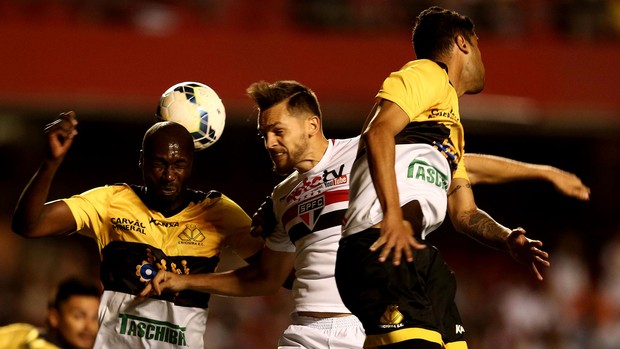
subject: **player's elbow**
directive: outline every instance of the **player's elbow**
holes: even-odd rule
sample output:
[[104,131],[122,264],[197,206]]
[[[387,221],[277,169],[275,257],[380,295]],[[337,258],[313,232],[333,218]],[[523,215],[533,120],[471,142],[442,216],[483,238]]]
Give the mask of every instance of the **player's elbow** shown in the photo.
[[28,222],[24,219],[24,215],[20,214],[18,209],[13,214],[11,222],[11,229],[14,233],[23,237],[28,237],[29,234],[32,230],[27,223]]
[[35,229],[32,228],[20,221],[16,219],[13,219],[11,224],[11,228],[14,233],[25,238],[31,238],[36,237],[37,234]]
[[11,228],[14,233],[22,237],[27,238],[37,238],[53,236],[62,235],[62,232],[56,231],[52,228],[50,224],[37,223],[33,223],[26,220],[14,217],[11,223]]
[[386,133],[383,128],[376,126],[374,127],[370,127],[363,132],[361,136],[362,141],[367,145],[371,145],[384,138],[386,134]]

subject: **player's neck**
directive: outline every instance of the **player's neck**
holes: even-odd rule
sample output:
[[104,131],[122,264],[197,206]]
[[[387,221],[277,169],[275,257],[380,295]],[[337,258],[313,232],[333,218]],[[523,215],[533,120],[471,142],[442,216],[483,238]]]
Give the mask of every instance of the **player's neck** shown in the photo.
[[296,169],[299,172],[303,173],[308,171],[315,167],[322,159],[328,149],[329,141],[322,135],[311,141],[303,159],[297,164]]

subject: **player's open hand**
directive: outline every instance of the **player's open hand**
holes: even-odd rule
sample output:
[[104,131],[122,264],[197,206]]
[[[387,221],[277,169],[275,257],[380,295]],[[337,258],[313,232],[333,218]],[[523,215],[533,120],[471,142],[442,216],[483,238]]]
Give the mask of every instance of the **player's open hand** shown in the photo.
[[78,133],[76,128],[78,123],[75,113],[72,111],[64,112],[60,114],[58,119],[46,125],[44,130],[48,137],[48,158],[51,160],[55,160],[62,159],[70,147],[74,138]]
[[380,263],[386,261],[390,254],[392,254],[392,263],[395,265],[400,265],[403,255],[408,263],[414,261],[413,254],[413,250],[426,248],[426,245],[418,242],[414,236],[413,228],[409,222],[405,220],[399,219],[392,224],[385,218],[381,226],[381,232],[380,236],[370,248],[373,252],[383,246],[379,258]]
[[175,273],[166,271],[160,270],[156,275],[146,286],[139,295],[141,297],[146,297],[154,295],[160,295],[164,292],[177,293],[184,289],[184,276],[179,275]]
[[548,253],[540,249],[543,245],[540,240],[533,240],[525,237],[525,230],[522,228],[518,228],[512,230],[506,241],[508,247],[508,251],[515,260],[528,266],[531,271],[538,280],[542,281],[543,278],[538,268],[540,266],[549,267],[551,262],[547,261],[549,257]]

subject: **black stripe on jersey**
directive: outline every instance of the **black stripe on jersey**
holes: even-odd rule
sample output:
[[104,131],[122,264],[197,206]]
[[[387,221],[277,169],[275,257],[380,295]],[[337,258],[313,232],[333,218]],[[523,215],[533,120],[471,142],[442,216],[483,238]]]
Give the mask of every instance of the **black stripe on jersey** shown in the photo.
[[[220,198],[222,195],[219,191],[212,190],[207,193],[197,190],[187,189],[189,193],[187,202],[173,211],[165,213],[165,217],[170,217],[179,213],[185,209],[189,205],[190,201],[196,204],[202,201],[207,198],[211,199],[216,198]],[[147,203],[148,201],[146,195],[147,191],[145,186],[135,185],[131,184],[133,185],[129,185],[131,188],[145,205],[148,207]]]
[[443,145],[446,142],[450,143],[450,129],[444,125],[436,121],[426,121],[424,122],[411,122],[399,133],[395,137],[396,144],[405,144],[422,143],[432,145],[436,142]]
[[342,220],[343,220],[346,209],[337,210],[327,213],[321,215],[317,223],[312,230],[305,224],[302,222],[295,224],[288,232],[290,238],[293,243],[302,238],[314,232],[333,227],[342,225]]
[[[420,143],[430,145],[434,147],[445,156],[454,172],[458,166],[459,156],[450,138],[450,129],[441,123],[434,121],[426,121],[424,122],[411,122],[399,133],[395,137],[395,144],[411,144]],[[358,152],[356,157],[356,161],[366,153],[365,147]]]
[[[105,290],[120,292],[135,295],[142,291],[148,281],[154,277],[159,270],[164,269],[168,271],[193,274],[214,272],[220,257],[174,256],[168,256],[158,249],[146,244],[129,242],[113,241],[102,250],[102,259],[100,271],[100,276]],[[165,300],[180,306],[207,308],[211,294],[195,291],[183,291],[176,295],[167,292],[159,296],[152,296],[154,298]]]
[[[206,198],[212,199],[215,198],[220,198],[222,195],[220,191],[212,190],[206,193],[202,191],[191,189],[187,189],[189,192],[189,201],[194,203],[198,203],[202,201]],[[146,187],[141,185],[136,185],[133,184],[129,185],[132,189],[140,198],[143,202],[146,194]]]

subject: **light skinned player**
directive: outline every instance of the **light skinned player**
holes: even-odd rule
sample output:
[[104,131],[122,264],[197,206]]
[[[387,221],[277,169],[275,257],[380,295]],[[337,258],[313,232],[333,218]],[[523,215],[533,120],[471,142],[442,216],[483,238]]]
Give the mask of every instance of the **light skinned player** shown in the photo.
[[456,230],[492,248],[507,252],[517,261],[526,265],[537,279],[542,280],[540,268],[549,267],[548,253],[542,250],[542,241],[528,238],[524,229],[504,227],[476,205],[467,168],[470,164],[465,158],[465,138],[459,110],[459,96],[478,93],[484,88],[485,71],[473,22],[457,12],[434,6],[421,12],[416,19],[412,39],[416,58],[390,74],[383,82],[362,130],[360,145],[351,173],[349,204],[343,223],[342,237],[338,248],[335,277],[339,293],[345,305],[363,324],[366,334],[365,346],[389,349],[427,348],[467,349],[464,327],[454,300],[456,293],[456,278],[436,248],[427,244],[425,238],[442,224],[447,213]]
[[[252,296],[273,294],[279,289],[294,267],[297,276],[292,286],[295,302],[291,323],[279,340],[279,348],[329,347],[334,348],[361,348],[365,337],[361,323],[343,306],[334,281],[335,256],[341,233],[340,221],[348,204],[348,184],[350,169],[356,154],[359,138],[343,139],[328,139],[323,135],[320,107],[315,95],[309,88],[294,81],[279,81],[274,83],[258,82],[249,87],[249,93],[259,109],[258,128],[277,173],[290,175],[273,189],[273,202],[268,199],[254,218],[257,222],[254,233],[265,237],[267,242],[259,262],[230,272],[188,276],[160,272],[140,295],[145,296],[188,289],[230,296]],[[498,183],[510,180],[548,178],[547,171],[560,171],[552,167],[529,164],[498,157],[471,154],[466,157],[475,161],[472,181],[483,178],[485,183]],[[554,178],[556,187],[569,189],[564,194],[590,192],[575,175],[563,172]],[[324,199],[323,204],[312,205],[315,201]],[[488,174],[484,166],[489,166]]]

